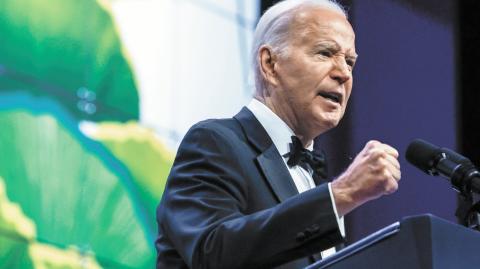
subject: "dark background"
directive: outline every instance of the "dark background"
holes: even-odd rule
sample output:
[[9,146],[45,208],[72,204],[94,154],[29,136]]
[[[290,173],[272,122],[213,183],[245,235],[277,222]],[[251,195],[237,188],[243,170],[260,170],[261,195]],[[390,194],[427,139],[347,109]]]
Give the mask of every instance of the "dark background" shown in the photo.
[[[404,154],[409,143],[416,138],[421,138],[443,147],[452,148],[467,156],[477,165],[480,158],[480,131],[476,128],[480,114],[480,107],[476,104],[480,97],[475,84],[480,74],[480,57],[479,18],[480,4],[476,1],[430,0],[370,0],[354,1],[340,1],[347,8],[350,20],[356,32],[356,46],[359,57],[354,73],[354,87],[346,116],[337,128],[316,139],[316,147],[324,149],[329,156],[331,177],[340,174],[369,140],[375,139],[395,147],[400,153],[400,161],[402,168],[402,178],[399,189],[396,193],[365,204],[347,216],[347,236],[350,243],[408,215],[430,213],[456,223],[455,211],[458,197],[446,179],[425,175],[405,161]],[[276,1],[264,1],[260,2],[262,13]]]

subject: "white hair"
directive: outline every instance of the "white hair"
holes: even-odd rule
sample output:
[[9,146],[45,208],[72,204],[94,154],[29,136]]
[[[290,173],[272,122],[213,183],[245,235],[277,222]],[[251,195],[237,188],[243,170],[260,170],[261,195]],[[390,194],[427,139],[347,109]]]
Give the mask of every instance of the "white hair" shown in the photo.
[[334,0],[284,0],[272,6],[263,14],[258,23],[254,35],[252,53],[253,74],[255,85],[255,92],[259,93],[259,90],[263,90],[263,85],[264,81],[261,72],[258,54],[260,49],[263,45],[270,45],[274,51],[280,54],[285,54],[288,48],[289,30],[294,18],[295,13],[301,8],[308,7],[319,7],[328,9],[339,13],[347,18],[347,14],[343,7]]

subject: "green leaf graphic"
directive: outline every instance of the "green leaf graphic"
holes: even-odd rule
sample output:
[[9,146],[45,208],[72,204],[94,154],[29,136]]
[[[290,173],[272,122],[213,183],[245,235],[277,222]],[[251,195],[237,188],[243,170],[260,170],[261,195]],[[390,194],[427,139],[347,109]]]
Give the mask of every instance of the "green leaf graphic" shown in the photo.
[[77,119],[87,119],[92,121],[109,120],[125,121],[139,118],[139,99],[132,73],[123,51],[119,37],[108,9],[103,5],[104,1],[86,0],[1,0],[0,8],[0,91],[27,90],[36,95],[47,95],[62,103]]
[[73,246],[84,252],[92,252],[103,267],[110,268],[151,268],[154,263],[153,239],[155,232],[134,181],[125,167],[99,143],[85,137],[79,130],[75,121],[66,114],[59,105],[46,99],[34,99],[26,95],[0,96],[0,125],[3,129],[0,133],[0,176],[4,178],[7,188],[7,195],[11,201],[20,205],[25,215],[35,223],[38,241],[67,248]]

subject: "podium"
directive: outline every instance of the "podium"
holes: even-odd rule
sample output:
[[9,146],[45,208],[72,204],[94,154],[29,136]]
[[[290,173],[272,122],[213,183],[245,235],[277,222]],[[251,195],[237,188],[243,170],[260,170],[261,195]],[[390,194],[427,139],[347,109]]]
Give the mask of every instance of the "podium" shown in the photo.
[[421,216],[406,217],[401,221],[393,224],[375,233],[308,267],[305,269],[360,269],[364,268],[373,269],[456,269],[480,268],[480,232],[466,228],[431,215],[419,215]]

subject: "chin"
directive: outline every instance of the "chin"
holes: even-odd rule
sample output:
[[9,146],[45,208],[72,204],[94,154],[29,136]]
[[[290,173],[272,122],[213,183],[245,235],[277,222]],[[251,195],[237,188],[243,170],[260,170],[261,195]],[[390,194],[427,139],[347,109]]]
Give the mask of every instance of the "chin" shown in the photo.
[[337,126],[339,122],[339,120],[333,119],[327,119],[323,118],[321,119],[317,119],[314,127],[312,126],[316,131],[314,137],[315,137],[324,133]]
[[313,118],[312,117],[310,122],[314,123],[309,127],[311,127],[316,130],[318,134],[321,134],[337,126],[342,118],[343,114],[339,111],[328,111],[330,112],[321,111],[320,113],[316,113],[314,117]]
[[337,126],[339,122],[339,120],[327,120],[326,122],[325,120],[324,126],[329,129],[333,128]]

